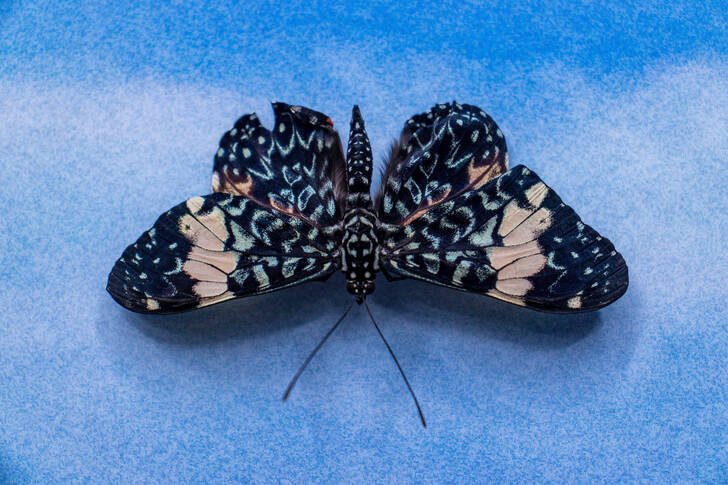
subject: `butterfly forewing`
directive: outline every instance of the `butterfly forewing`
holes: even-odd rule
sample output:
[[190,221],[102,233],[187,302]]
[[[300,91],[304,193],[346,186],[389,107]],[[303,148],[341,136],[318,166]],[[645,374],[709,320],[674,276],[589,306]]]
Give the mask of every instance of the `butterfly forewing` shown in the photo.
[[160,216],[154,226],[126,249],[114,267],[109,277],[108,290],[119,303],[132,310],[142,312],[169,312],[204,306],[237,297],[264,293],[313,279],[327,277],[337,269],[337,261],[332,255],[336,250],[336,244],[319,230],[301,219],[263,207],[247,198],[230,194],[217,193],[190,199]]
[[384,244],[382,261],[388,271],[459,289],[484,293],[511,303],[548,311],[583,311],[597,309],[612,302],[624,293],[628,284],[626,264],[609,240],[601,236],[585,223],[533,172],[521,165],[474,191],[467,192],[454,199],[433,207],[420,218],[390,234]]

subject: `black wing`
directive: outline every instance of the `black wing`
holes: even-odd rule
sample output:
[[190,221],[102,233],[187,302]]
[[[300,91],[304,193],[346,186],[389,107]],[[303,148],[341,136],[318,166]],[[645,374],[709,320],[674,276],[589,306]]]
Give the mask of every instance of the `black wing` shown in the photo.
[[216,156],[213,177],[214,194],[193,198],[169,210],[133,244],[126,249],[111,271],[107,288],[114,299],[128,309],[139,312],[175,312],[208,305],[234,298],[268,292],[315,279],[325,279],[338,269],[340,262],[339,250],[341,207],[346,197],[345,166],[339,138],[326,115],[308,109],[280,104],[274,104],[276,122],[273,132],[263,128],[255,115],[244,116],[223,137]]
[[[378,201],[378,214],[393,216],[397,212],[396,222],[380,225],[381,261],[386,272],[415,278],[458,289],[483,293],[508,302],[544,311],[566,312],[595,310],[614,301],[625,292],[628,284],[627,266],[610,241],[582,222],[576,213],[568,206],[533,172],[521,165],[476,187],[468,186],[467,171],[446,181],[453,187],[468,187],[453,197],[449,196],[424,205],[411,203],[413,190],[407,190],[390,204],[401,209],[387,212],[382,198]],[[440,123],[448,124],[458,116],[456,108],[435,123],[433,132]],[[443,142],[465,145],[467,141],[457,137]],[[452,159],[440,157],[437,162],[446,166],[454,164]],[[394,187],[405,183],[388,180],[382,183]],[[437,147],[437,142],[427,149],[444,152],[446,147]],[[418,162],[408,160],[400,163],[413,165],[416,174]],[[493,151],[486,138],[482,150]],[[473,162],[459,161],[460,166],[466,166]]]
[[222,138],[216,154],[211,186],[214,192],[224,192],[242,196],[255,200],[259,204],[304,219],[316,227],[323,228],[335,226],[341,219],[346,199],[346,165],[340,139],[330,119],[325,114],[299,106],[292,106],[282,103],[273,103],[275,118],[273,131],[263,127],[255,113],[242,116]]
[[476,189],[508,170],[508,156],[504,137],[492,118],[475,106],[454,103],[438,104],[427,112],[414,116],[407,121],[398,140],[393,144],[388,162],[382,176],[380,188],[375,198],[375,206],[379,220],[388,224],[406,225],[426,212],[430,207],[456,197],[464,192]]

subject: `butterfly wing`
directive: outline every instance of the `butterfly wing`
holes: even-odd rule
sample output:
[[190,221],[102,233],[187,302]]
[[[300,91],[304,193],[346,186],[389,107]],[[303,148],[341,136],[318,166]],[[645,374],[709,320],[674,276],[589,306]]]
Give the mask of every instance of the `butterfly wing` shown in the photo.
[[478,188],[508,169],[508,158],[505,140],[501,132],[491,117],[476,106],[454,103],[438,104],[426,112],[412,117],[406,123],[398,141],[393,144],[390,155],[375,202],[379,220],[388,224],[406,225],[425,213],[430,207],[456,197],[464,192]]
[[[467,187],[458,194],[430,202],[426,197],[416,204],[411,202],[413,191],[407,190],[390,204],[394,208],[403,200],[399,210],[386,212],[384,198],[378,201],[378,214],[389,214],[397,222],[380,225],[381,260],[384,272],[418,279],[458,289],[482,293],[512,303],[544,311],[566,312],[595,310],[619,298],[626,290],[628,283],[627,265],[610,241],[582,222],[576,213],[532,171],[520,165],[498,176],[473,185],[466,170],[447,181],[453,187]],[[393,187],[406,184],[387,180],[381,184]],[[466,143],[455,138],[450,143]],[[399,163],[416,165],[412,160]],[[460,162],[466,166],[473,162]]]
[[194,197],[162,214],[153,226],[124,251],[109,275],[107,290],[117,302],[132,311],[169,313],[205,306],[238,297],[260,294],[315,279],[325,279],[337,269],[336,244],[321,231],[303,220],[263,206],[245,197],[222,193],[216,193],[201,197]]
[[275,125],[272,131],[263,127],[255,114],[244,115],[222,138],[216,155],[212,181],[213,194],[193,198],[169,210],[158,219],[152,228],[126,249],[110,273],[107,288],[115,300],[127,308],[139,312],[176,312],[208,305],[234,298],[268,292],[315,279],[326,279],[339,267],[340,221],[346,196],[345,163],[339,138],[330,120],[323,114],[303,107],[274,103]]
[[305,220],[316,227],[323,228],[334,226],[341,220],[346,197],[346,166],[340,139],[329,118],[324,114],[307,108],[279,103],[273,103],[275,118],[273,131],[263,127],[255,113],[242,116],[222,138],[216,154],[211,188],[215,192],[225,192],[250,198],[261,205]]

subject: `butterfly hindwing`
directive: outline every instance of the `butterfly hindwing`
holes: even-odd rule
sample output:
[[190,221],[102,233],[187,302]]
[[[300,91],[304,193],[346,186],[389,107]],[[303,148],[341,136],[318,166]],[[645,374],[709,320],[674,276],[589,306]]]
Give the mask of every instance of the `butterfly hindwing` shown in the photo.
[[338,259],[334,257],[337,244],[322,231],[300,218],[263,206],[248,198],[225,193],[214,193],[203,197],[194,197],[162,214],[153,226],[125,250],[110,273],[107,288],[116,301],[131,310],[139,312],[173,312],[204,306],[234,298],[268,292],[314,279],[325,279],[338,269]]
[[382,226],[382,263],[385,271],[455,288],[482,293],[516,304],[546,311],[588,311],[607,305],[623,294],[628,284],[627,267],[622,257],[609,241],[583,222],[535,173],[520,165],[475,190],[466,191],[457,197],[434,206],[409,224]]
[[261,205],[307,220],[311,224],[320,228],[333,226],[341,219],[346,197],[346,166],[340,139],[328,117],[324,114],[307,108],[279,103],[273,103],[275,121],[272,131],[264,127],[255,113],[240,118],[222,138],[216,155],[212,180],[212,191],[244,196],[256,201]]
[[407,225],[427,211],[432,206],[453,198],[466,191],[476,189],[507,170],[508,160],[505,140],[500,130],[490,116],[475,106],[453,103],[437,104],[427,112],[414,116],[407,121],[398,140],[393,145],[375,201],[376,212],[380,221],[387,224]]

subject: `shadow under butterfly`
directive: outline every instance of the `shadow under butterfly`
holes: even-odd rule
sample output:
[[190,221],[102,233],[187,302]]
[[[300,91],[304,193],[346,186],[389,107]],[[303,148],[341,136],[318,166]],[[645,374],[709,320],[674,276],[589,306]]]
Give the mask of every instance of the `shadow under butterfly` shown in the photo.
[[365,300],[374,291],[376,274],[381,271],[388,280],[411,278],[460,290],[485,294],[510,303],[539,311],[570,313],[596,310],[617,300],[628,288],[628,271],[625,261],[610,242],[585,223],[533,172],[521,164],[509,169],[505,138],[493,120],[478,107],[454,102],[436,106],[409,119],[390,150],[379,189],[373,200],[370,194],[373,157],[359,108],[353,107],[346,157],[330,117],[307,108],[274,102],[275,122],[272,131],[262,126],[255,113],[242,116],[222,138],[215,157],[211,194],[191,198],[161,215],[152,227],[124,251],[109,275],[107,290],[124,308],[141,313],[174,313],[290,287],[307,281],[323,281],[339,270],[343,272],[354,300],[300,367],[284,394],[284,401],[307,365],[356,303],[362,304],[398,368],[415,403],[423,426],[427,424],[410,384]]

